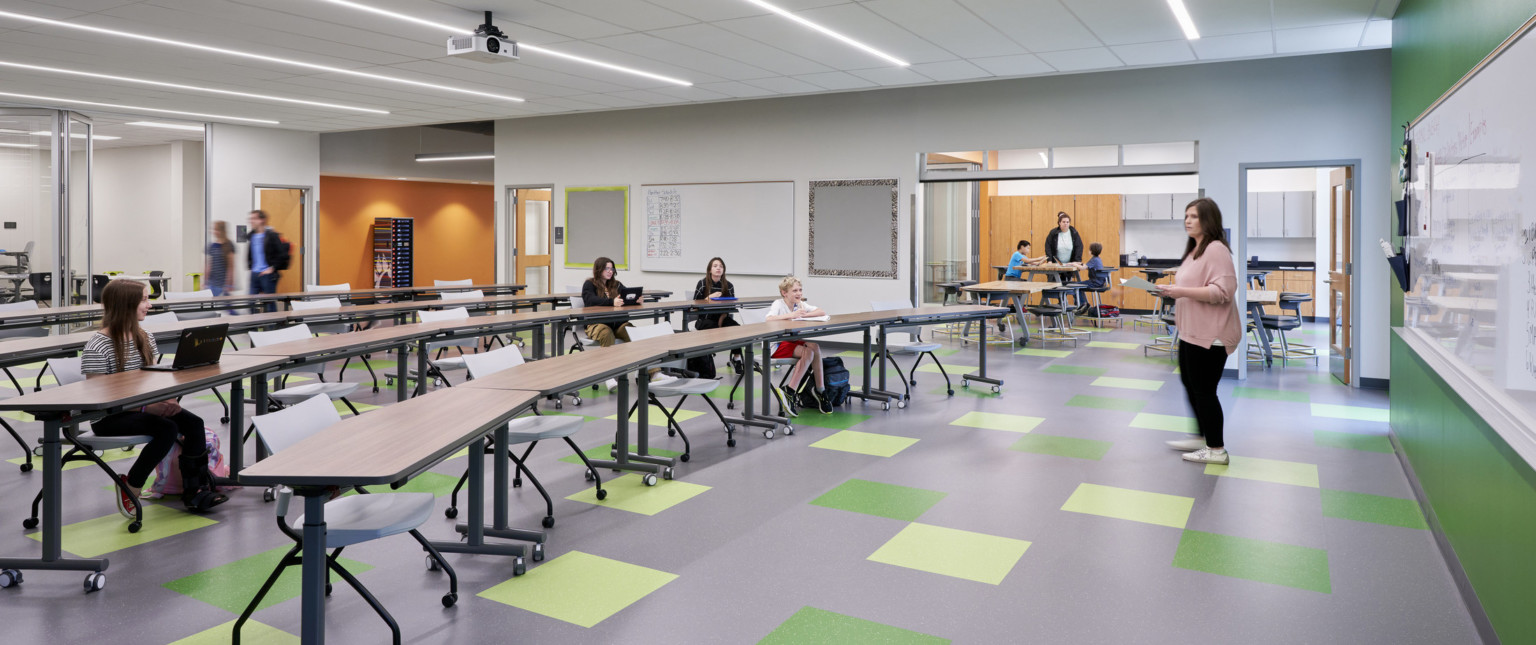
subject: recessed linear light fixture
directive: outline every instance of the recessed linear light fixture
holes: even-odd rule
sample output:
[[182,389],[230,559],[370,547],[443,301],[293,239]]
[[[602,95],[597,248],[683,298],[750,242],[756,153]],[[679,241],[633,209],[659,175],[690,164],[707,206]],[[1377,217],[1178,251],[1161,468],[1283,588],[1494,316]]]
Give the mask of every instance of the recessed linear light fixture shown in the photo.
[[[545,54],[607,69],[636,75],[682,86],[693,86],[691,82],[662,75],[549,49],[519,41],[517,46],[524,51]],[[330,3],[444,30],[454,34],[471,34],[472,30],[436,22],[345,0],[325,0]]]
[[6,67],[80,76],[188,90],[257,99],[379,114],[389,114],[389,111],[313,101],[234,91],[111,75],[67,69],[23,64],[5,61],[0,61],[0,67]]
[[105,103],[75,99],[4,92],[0,92],[0,96],[8,96],[43,101],[49,101],[120,109],[132,111],[140,111],[201,117],[216,120],[238,121],[263,124],[278,125],[279,121],[231,116],[199,113],[138,106]]
[[9,18],[60,27],[210,52],[364,78],[510,101],[523,102],[522,98],[383,75],[265,55],[249,52],[182,41],[55,20],[0,10],[0,18]]
[[36,148],[38,144],[29,144],[7,143],[0,143],[0,147],[15,148]]
[[495,159],[494,153],[422,153],[415,155],[415,161],[422,162],[459,161],[474,160],[480,160]]
[[772,4],[764,0],[744,0],[750,3],[756,5],[804,26],[840,41],[855,48],[883,59],[901,67],[909,67],[910,63],[880,51],[868,45],[821,25],[799,16],[790,11]]
[[127,122],[126,125],[190,131],[200,132],[204,132],[204,127],[191,125],[155,122],[141,121]]
[[1169,6],[1181,28],[1184,34],[1188,40],[1198,40],[1200,36],[1186,7],[1183,0],[1166,0]]
[[[92,134],[91,140],[118,140],[122,137]],[[52,136],[52,131],[36,131],[28,133],[35,136]],[[76,139],[85,139],[86,135],[82,133],[71,133],[69,137]]]

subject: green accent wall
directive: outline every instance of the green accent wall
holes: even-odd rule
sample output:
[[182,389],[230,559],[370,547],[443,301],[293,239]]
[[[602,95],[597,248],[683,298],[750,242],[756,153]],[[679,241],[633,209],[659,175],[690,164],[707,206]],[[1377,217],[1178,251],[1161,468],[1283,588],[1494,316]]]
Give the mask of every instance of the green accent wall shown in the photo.
[[[1391,340],[1391,425],[1435,515],[1502,643],[1536,642],[1536,612],[1529,607],[1536,583],[1536,474],[1395,332]],[[1420,114],[1536,12],[1536,0],[1403,0],[1393,18],[1392,79],[1392,121],[1389,139],[1395,161],[1403,133],[1400,127]],[[1392,280],[1391,325],[1402,325],[1402,292]],[[1400,194],[1400,186],[1393,185],[1394,197]]]

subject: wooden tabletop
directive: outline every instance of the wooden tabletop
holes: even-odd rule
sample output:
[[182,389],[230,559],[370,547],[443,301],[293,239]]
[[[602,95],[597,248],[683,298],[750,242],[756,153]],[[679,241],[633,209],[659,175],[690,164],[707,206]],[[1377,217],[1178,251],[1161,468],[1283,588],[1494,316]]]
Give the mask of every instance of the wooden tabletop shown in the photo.
[[960,287],[961,291],[997,293],[1001,292],[1030,294],[1048,289],[1059,288],[1061,284],[1053,282],[1018,281],[992,281]]
[[666,357],[665,344],[643,342],[623,343],[605,348],[594,346],[583,351],[521,364],[494,374],[469,381],[452,389],[467,388],[498,390],[529,390],[544,394],[558,394],[597,381],[617,377],[642,365]]
[[105,410],[151,403],[238,379],[247,375],[267,370],[285,362],[285,358],[250,355],[242,353],[225,354],[218,364],[173,372],[138,370],[94,377],[85,381],[42,390],[0,401],[0,410],[19,410],[31,412],[85,410]]
[[1279,301],[1279,291],[1257,290],[1249,290],[1247,293],[1247,302],[1259,304],[1277,304]]
[[377,327],[359,331],[336,334],[328,334],[260,347],[252,347],[239,351],[239,355],[282,357],[295,360],[368,347],[399,345],[435,333],[433,325],[408,324]]
[[425,470],[514,416],[540,398],[534,391],[499,390],[458,386],[347,418],[238,473],[242,485],[339,486],[387,484],[403,480]]

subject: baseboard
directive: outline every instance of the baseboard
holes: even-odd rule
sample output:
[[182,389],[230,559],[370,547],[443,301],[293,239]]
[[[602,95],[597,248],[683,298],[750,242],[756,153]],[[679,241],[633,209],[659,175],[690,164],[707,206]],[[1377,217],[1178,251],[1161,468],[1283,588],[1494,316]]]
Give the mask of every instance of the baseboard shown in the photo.
[[1366,377],[1361,377],[1359,386],[1363,389],[1371,389],[1376,390],[1389,391],[1390,379],[1385,379]]
[[1240,372],[1236,369],[1230,368],[1224,368],[1223,371],[1222,378],[1238,378]]
[[1447,537],[1395,433],[1389,430],[1388,436],[1422,513],[1440,551],[1446,562],[1456,586],[1470,615],[1472,621],[1483,643],[1496,645],[1501,642]]

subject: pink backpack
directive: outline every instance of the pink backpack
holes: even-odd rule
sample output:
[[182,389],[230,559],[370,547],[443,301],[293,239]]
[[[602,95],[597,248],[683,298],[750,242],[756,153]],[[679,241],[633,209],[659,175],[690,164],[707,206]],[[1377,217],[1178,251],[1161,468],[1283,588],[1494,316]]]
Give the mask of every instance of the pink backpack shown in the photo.
[[[166,457],[155,468],[155,480],[149,488],[147,498],[158,499],[167,495],[180,495],[183,490],[182,478],[177,459],[182,451],[177,444]],[[208,454],[210,470],[215,477],[229,477],[229,467],[225,456],[222,452],[219,436],[212,430],[205,428],[205,438]],[[238,487],[220,487],[219,490],[231,490]]]

